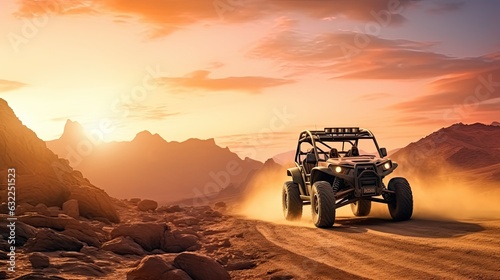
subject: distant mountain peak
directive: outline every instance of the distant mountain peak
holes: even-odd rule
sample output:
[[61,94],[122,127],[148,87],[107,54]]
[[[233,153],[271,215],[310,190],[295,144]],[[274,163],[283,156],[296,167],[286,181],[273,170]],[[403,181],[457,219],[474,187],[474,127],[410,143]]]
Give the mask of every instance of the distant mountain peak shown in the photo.
[[500,122],[496,121],[493,121],[491,124],[491,126],[500,126]]
[[165,139],[164,139],[158,134],[157,133],[153,134],[149,131],[147,129],[136,134],[135,138],[131,141],[134,142],[153,141],[159,141],[166,142]]
[[81,124],[76,121],[71,121],[73,120],[68,119],[65,124],[63,133],[61,137],[61,138],[72,139],[79,139],[85,137],[85,130]]

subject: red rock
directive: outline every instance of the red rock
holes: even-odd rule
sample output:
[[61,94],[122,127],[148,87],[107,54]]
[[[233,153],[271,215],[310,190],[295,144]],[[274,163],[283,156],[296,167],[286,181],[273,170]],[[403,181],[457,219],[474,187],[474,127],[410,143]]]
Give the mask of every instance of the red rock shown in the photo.
[[256,267],[256,265],[255,261],[240,261],[238,262],[234,262],[227,265],[226,268],[228,271],[241,270],[251,269],[255,267]]
[[38,230],[38,233],[31,239],[29,239],[25,246],[28,252],[47,252],[64,250],[67,251],[79,251],[83,247],[83,243],[72,237],[69,237],[58,233],[50,229],[43,228]]
[[162,245],[162,249],[166,252],[172,253],[176,253],[186,251],[195,251],[200,249],[201,245],[197,236],[192,234],[186,234],[177,230],[171,231],[165,231]]
[[79,208],[78,200],[72,199],[63,203],[62,208],[65,214],[73,218],[78,219],[80,215]]
[[67,261],[57,266],[58,269],[65,273],[70,273],[75,275],[84,276],[89,276],[94,278],[97,277],[101,277],[105,276],[105,273],[103,269],[96,265],[91,263],[85,263],[73,261]]
[[41,253],[36,252],[29,255],[28,258],[33,268],[38,269],[46,268],[50,266],[50,262],[49,257]]
[[35,273],[31,273],[23,275],[17,278],[14,279],[17,280],[66,280],[66,278],[63,278],[58,276],[54,276],[46,275],[43,273],[33,272]]
[[142,200],[139,198],[132,198],[128,200],[130,201],[129,202],[134,205],[136,205]]
[[114,223],[119,223],[120,221],[119,215],[116,211],[110,198],[104,191],[94,186],[82,185],[76,185],[71,188],[71,193],[68,198],[77,200],[79,204],[79,209],[80,215],[91,219],[99,217],[105,218]]
[[180,269],[174,269],[167,272],[163,275],[165,279],[174,280],[192,280],[192,279],[187,273]]
[[229,273],[218,263],[214,260],[207,256],[201,254],[190,252],[185,252],[180,254],[174,259],[174,263],[175,267],[181,269],[187,273],[192,279],[197,280],[221,280],[230,279]]
[[155,249],[161,249],[161,243],[165,232],[169,229],[167,225],[162,223],[134,223],[132,224],[123,224],[112,230],[111,237],[114,238],[121,236],[129,236],[144,249],[148,251],[151,251]]
[[159,204],[155,201],[146,199],[141,201],[137,204],[137,206],[140,211],[145,211],[143,212],[149,211],[153,211],[157,209],[158,205]]
[[169,279],[167,272],[174,270],[175,268],[167,259],[158,255],[154,255],[152,256],[147,256],[143,258],[137,267],[127,272],[127,280],[165,280]]
[[125,236],[120,236],[113,239],[103,244],[101,247],[102,250],[110,251],[116,254],[123,255],[136,255],[143,256],[145,253],[142,247],[134,241],[131,237]]
[[[36,228],[24,223],[21,221],[17,221],[16,224],[16,246],[22,246],[30,239],[36,235],[37,230]],[[9,236],[10,232],[9,233],[9,228],[7,228],[8,221],[7,220],[7,216],[3,215],[0,220],[0,235],[4,236],[5,237]],[[9,244],[7,248],[11,248]]]

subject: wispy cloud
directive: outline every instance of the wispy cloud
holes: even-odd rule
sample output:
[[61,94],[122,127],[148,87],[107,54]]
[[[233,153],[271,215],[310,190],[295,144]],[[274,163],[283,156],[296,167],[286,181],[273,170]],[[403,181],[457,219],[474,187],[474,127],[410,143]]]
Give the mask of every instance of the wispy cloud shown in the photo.
[[495,58],[485,56],[481,57],[461,58],[452,57],[430,51],[433,42],[419,42],[407,40],[390,40],[362,33],[348,31],[313,35],[296,32],[293,28],[285,29],[280,28],[273,31],[254,46],[249,53],[249,57],[273,60],[289,70],[305,74],[310,73],[323,73],[333,78],[356,79],[410,79],[433,78],[454,73],[470,72],[495,67],[499,61]]
[[391,93],[368,93],[370,94],[365,94],[359,97],[359,99],[366,101],[371,101],[388,98],[394,95],[390,94]]
[[449,109],[456,107],[472,108],[481,103],[500,98],[500,60],[496,69],[488,70],[481,70],[469,72],[452,77],[439,79],[430,83],[431,94],[419,96],[409,101],[396,104],[394,108],[410,112],[422,112]]
[[19,82],[15,81],[5,80],[0,79],[0,92],[12,91],[13,90],[26,86],[26,84]]
[[182,113],[176,112],[171,112],[166,106],[162,105],[156,105],[150,106],[152,105],[131,104],[123,105],[123,109],[128,113],[126,117],[141,120],[163,120],[170,117],[176,116]]
[[204,70],[199,70],[190,73],[183,77],[163,77],[158,79],[158,82],[168,87],[186,89],[198,89],[206,91],[240,91],[254,94],[256,93],[260,93],[263,89],[293,83],[293,80],[258,76],[235,76],[220,78],[210,78],[209,76],[211,72]]
[[449,12],[451,12],[459,10],[463,7],[465,3],[461,1],[451,0],[443,0],[436,2],[432,3],[432,6],[426,10],[428,11],[435,14],[441,14]]
[[401,117],[399,121],[409,124],[418,124],[419,119],[423,122],[431,123],[421,118],[428,118],[432,119],[436,122],[447,124],[458,122],[489,122],[499,118],[500,106],[500,60],[495,68],[468,72],[450,77],[442,78],[429,83],[430,93],[416,97],[410,100],[392,105],[390,108],[396,110]]

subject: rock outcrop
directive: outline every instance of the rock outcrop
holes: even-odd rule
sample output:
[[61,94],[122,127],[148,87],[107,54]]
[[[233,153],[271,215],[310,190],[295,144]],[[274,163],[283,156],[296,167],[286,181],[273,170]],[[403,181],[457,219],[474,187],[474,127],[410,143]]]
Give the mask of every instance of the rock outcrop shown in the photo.
[[[119,222],[119,217],[108,195],[102,190],[94,186],[77,171],[70,166],[68,160],[58,158],[34,132],[24,125],[16,116],[5,100],[0,99],[0,172],[2,180],[7,177],[7,171],[11,168],[15,169],[16,177],[16,198],[18,204],[27,203],[34,205],[44,205],[48,206],[46,214],[50,216],[49,208],[55,206],[62,209],[63,203],[71,199],[77,199],[79,206],[79,214],[87,218],[102,217],[112,222]],[[6,194],[4,190],[0,195],[2,201],[6,201]]]

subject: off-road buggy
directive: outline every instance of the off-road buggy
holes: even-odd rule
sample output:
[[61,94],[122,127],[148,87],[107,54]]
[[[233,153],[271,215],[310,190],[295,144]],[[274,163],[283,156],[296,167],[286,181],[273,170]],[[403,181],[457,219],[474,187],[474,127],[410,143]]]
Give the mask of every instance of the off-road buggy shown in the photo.
[[282,193],[282,200],[284,216],[288,220],[297,220],[301,218],[304,204],[311,204],[312,219],[315,225],[322,228],[330,227],[334,224],[337,208],[350,204],[354,215],[359,216],[369,215],[372,201],[387,204],[391,217],[397,221],[407,220],[411,218],[413,210],[413,200],[411,188],[407,180],[401,177],[392,178],[386,187],[383,181],[385,177],[391,173],[397,168],[398,164],[387,158],[387,149],[379,147],[375,137],[370,130],[354,127],[336,127],[312,131],[307,130],[300,133],[295,156],[295,162],[296,166],[287,170],[287,174],[292,180],[284,183]]

